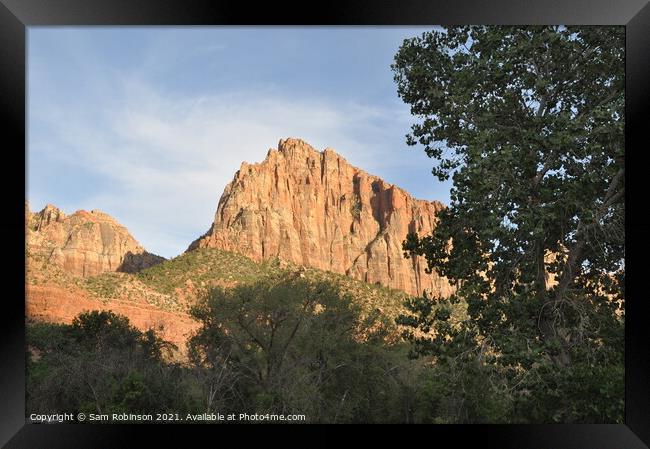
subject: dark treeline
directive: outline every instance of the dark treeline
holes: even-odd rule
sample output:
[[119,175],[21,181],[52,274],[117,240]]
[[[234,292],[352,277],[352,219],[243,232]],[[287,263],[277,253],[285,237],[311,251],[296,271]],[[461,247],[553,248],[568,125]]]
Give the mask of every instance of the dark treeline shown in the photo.
[[336,423],[365,422],[449,423],[464,422],[610,422],[622,420],[623,360],[612,360],[595,371],[587,366],[564,372],[536,370],[529,379],[513,378],[486,357],[481,360],[457,353],[439,363],[440,355],[415,358],[410,343],[386,343],[392,325],[377,315],[365,315],[350,295],[342,294],[334,283],[316,282],[286,274],[229,290],[216,288],[191,311],[203,325],[188,343],[187,361],[174,363],[169,356],[175,348],[160,339],[153,330],[142,332],[130,325],[127,318],[108,312],[90,312],[79,315],[71,325],[28,323],[28,343],[27,414],[34,413],[216,413],[305,414],[308,422]]

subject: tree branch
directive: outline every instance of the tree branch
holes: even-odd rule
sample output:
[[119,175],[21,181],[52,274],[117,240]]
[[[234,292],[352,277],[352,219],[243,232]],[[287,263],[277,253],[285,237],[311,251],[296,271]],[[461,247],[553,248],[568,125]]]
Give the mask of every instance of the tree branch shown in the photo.
[[253,339],[253,341],[259,345],[261,349],[266,350],[267,350],[267,347],[249,330],[247,326],[240,317],[238,317],[238,321],[243,330]]
[[533,188],[537,187],[543,178],[545,174],[549,171],[552,165],[556,159],[556,152],[551,152],[545,161],[542,168],[536,175],[533,179],[532,184],[533,182]]
[[612,179],[603,199],[603,203],[599,208],[593,222],[585,227],[581,221],[576,232],[576,241],[570,250],[565,266],[556,291],[556,300],[561,301],[567,289],[575,274],[575,270],[577,267],[577,263],[582,254],[586,241],[584,236],[587,231],[598,224],[607,211],[608,208],[622,197],[624,193],[624,189],[616,190],[624,174],[624,168],[620,168],[616,175]]

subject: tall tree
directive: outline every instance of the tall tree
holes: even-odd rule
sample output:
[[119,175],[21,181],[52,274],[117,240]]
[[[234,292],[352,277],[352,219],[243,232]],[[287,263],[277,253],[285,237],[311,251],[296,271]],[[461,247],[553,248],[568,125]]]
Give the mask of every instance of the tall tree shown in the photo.
[[[438,338],[413,337],[420,352],[435,352],[463,341],[482,342],[483,353],[494,354],[499,365],[529,369],[536,363],[564,369],[589,357],[615,357],[622,363],[622,308],[624,297],[624,29],[620,27],[506,27],[464,26],[443,28],[403,42],[392,66],[400,97],[411,106],[411,113],[420,119],[407,137],[408,145],[422,144],[427,155],[436,161],[433,173],[441,180],[452,178],[451,204],[440,216],[440,223],[431,236],[409,235],[403,247],[407,253],[425,255],[430,269],[448,277],[458,288],[448,304],[465,301],[469,319],[456,326],[449,326],[449,316],[422,299],[412,303],[413,316],[401,318],[403,323],[426,330],[438,327]],[[440,338],[444,332],[455,338]]]
[[[189,343],[190,358],[213,379],[224,380],[224,373],[232,373],[226,380],[234,384],[233,393],[240,403],[229,403],[234,411],[252,409],[262,413],[305,413],[310,422],[387,422],[409,419],[398,407],[409,390],[401,378],[409,373],[398,348],[383,345],[388,333],[380,316],[363,312],[360,304],[349,294],[344,293],[335,282],[305,280],[298,273],[284,272],[250,284],[241,284],[231,289],[215,288],[192,308],[192,315],[203,324]],[[222,391],[229,385],[222,382]]]

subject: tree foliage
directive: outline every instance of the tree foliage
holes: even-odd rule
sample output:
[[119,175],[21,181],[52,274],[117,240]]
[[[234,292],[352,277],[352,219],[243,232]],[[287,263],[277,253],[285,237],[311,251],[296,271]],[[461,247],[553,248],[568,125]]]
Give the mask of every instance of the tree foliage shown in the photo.
[[108,311],[94,311],[79,314],[70,326],[44,323],[30,323],[27,329],[27,341],[29,349],[27,360],[27,410],[35,413],[56,412],[114,413],[127,412],[153,413],[171,407],[185,407],[187,398],[183,393],[183,370],[174,363],[164,363],[164,356],[171,345],[158,337],[154,330],[142,332],[131,325],[127,318]]
[[[365,318],[353,297],[341,293],[335,284],[328,282],[312,282],[292,273],[284,274],[251,284],[244,284],[231,289],[216,288],[191,312],[203,325],[190,342],[191,361],[208,372],[215,381],[213,391],[215,397],[228,397],[227,406],[235,410],[253,410],[266,413],[305,413],[311,422],[378,422],[408,420],[408,414],[400,404],[408,387],[402,376],[408,364],[400,349],[384,346],[385,333],[376,316]],[[230,377],[230,382],[219,381]]]
[[27,382],[27,417],[32,413],[166,413],[191,414],[214,413],[304,414],[307,422],[328,423],[420,422],[429,420],[429,413],[436,413],[417,399],[424,380],[421,362],[407,359],[405,345],[385,344],[385,330],[377,315],[365,316],[352,297],[342,294],[334,283],[311,281],[287,273],[227,290],[216,288],[197,305],[192,312],[203,324],[188,344],[189,356],[181,365],[166,357],[166,345],[153,330],[142,332],[131,326],[127,318],[110,312],[81,313],[71,324],[28,323]]
[[[522,404],[539,402],[525,410],[531,420],[546,421],[576,420],[602,422],[622,419],[622,388],[624,273],[624,29],[620,27],[506,27],[464,26],[429,32],[403,43],[392,66],[400,97],[410,105],[412,114],[418,118],[406,140],[409,145],[423,145],[425,153],[436,161],[433,173],[441,180],[452,178],[451,203],[440,215],[440,222],[431,236],[409,235],[403,246],[408,255],[425,255],[429,268],[450,279],[457,289],[453,296],[434,307],[431,300],[411,301],[412,316],[402,317],[401,322],[417,329],[434,330],[437,337],[410,335],[418,352],[456,359],[461,354],[502,369]],[[442,311],[460,302],[466,303],[468,319],[450,327],[448,314]],[[578,392],[582,401],[590,402],[589,412],[575,410]]]

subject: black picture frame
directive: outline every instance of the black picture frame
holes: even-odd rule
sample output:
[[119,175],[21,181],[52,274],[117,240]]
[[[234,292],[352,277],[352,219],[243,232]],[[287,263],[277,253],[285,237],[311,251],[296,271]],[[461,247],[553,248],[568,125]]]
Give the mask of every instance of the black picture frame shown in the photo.
[[[647,0],[542,0],[534,1],[500,0],[496,1],[462,0],[439,2],[420,0],[348,2],[339,1],[320,4],[286,5],[268,2],[253,6],[241,1],[83,0],[0,0],[0,112],[3,131],[5,172],[0,178],[9,208],[0,222],[7,262],[4,272],[7,286],[0,311],[4,322],[0,330],[0,444],[10,447],[130,447],[135,436],[152,435],[168,443],[187,442],[188,435],[211,438],[216,444],[225,431],[223,426],[157,426],[142,424],[120,425],[32,424],[25,422],[25,348],[24,311],[24,265],[18,262],[24,255],[24,206],[20,184],[25,185],[26,113],[26,26],[87,25],[424,25],[449,24],[569,24],[626,26],[626,207],[626,364],[625,425],[455,425],[413,426],[433,444],[441,444],[442,438],[463,446],[471,439],[484,447],[540,449],[583,448],[637,449],[650,446],[650,341],[645,323],[645,260],[648,250],[650,220],[644,217],[644,172],[647,168],[642,159],[647,140],[644,117],[648,116],[650,93],[650,6]],[[403,431],[391,426],[386,428],[398,437],[412,435],[411,428]],[[277,426],[254,426],[256,432],[274,432]],[[319,443],[333,437],[331,433],[318,430]],[[376,426],[363,434],[383,436]],[[311,429],[315,426],[290,426],[290,431]]]

